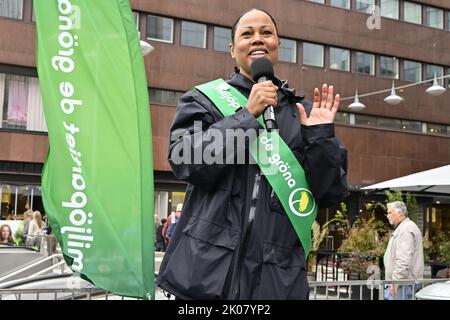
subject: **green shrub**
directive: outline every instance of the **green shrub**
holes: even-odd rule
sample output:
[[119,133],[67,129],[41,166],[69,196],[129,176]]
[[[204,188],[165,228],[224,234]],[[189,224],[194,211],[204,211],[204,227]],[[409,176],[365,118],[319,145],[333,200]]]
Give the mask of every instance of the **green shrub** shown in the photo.
[[343,241],[339,249],[340,252],[348,254],[348,258],[345,258],[342,265],[345,270],[352,273],[358,273],[360,278],[364,278],[368,275],[367,272],[368,267],[374,264],[379,265],[379,260],[384,254],[389,239],[386,225],[382,222],[375,219],[373,214],[368,218],[360,217],[349,231],[348,235]]

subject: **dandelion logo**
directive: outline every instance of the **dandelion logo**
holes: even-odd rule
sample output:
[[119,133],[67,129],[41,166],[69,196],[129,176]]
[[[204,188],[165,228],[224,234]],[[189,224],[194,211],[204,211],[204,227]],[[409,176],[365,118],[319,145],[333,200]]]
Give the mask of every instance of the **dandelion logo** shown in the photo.
[[306,217],[310,215],[314,211],[315,207],[315,202],[312,194],[309,190],[302,188],[298,188],[291,192],[289,199],[289,206],[292,212],[296,215],[300,217]]

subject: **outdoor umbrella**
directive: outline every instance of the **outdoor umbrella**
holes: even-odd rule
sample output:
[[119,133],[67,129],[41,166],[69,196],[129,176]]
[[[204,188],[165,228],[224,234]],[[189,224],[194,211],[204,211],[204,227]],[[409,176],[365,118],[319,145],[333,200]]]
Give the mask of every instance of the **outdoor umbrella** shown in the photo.
[[377,189],[389,189],[406,191],[450,194],[450,165],[446,165],[444,166],[424,171],[393,179],[375,184],[362,188],[362,190]]

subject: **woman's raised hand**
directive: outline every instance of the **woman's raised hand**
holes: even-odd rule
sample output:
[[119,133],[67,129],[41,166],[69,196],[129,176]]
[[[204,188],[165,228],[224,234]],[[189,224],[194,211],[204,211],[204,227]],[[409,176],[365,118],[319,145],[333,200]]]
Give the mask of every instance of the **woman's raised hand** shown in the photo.
[[322,97],[318,88],[315,88],[314,93],[314,100],[312,108],[308,118],[307,114],[302,104],[296,103],[300,113],[300,120],[302,125],[309,126],[328,123],[333,123],[334,119],[340,103],[340,95],[338,94],[333,98],[334,91],[334,87],[332,85],[322,84]]

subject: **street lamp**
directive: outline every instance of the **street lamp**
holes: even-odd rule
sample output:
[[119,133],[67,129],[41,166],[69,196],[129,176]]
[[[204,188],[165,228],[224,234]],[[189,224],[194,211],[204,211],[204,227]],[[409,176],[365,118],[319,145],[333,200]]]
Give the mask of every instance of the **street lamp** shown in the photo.
[[432,86],[427,89],[425,91],[431,95],[436,96],[440,95],[446,91],[446,89],[438,84],[437,80],[437,76],[435,72]]
[[146,42],[141,40],[140,39],[140,44],[142,55],[145,56],[152,52],[154,49],[155,48]]
[[[141,40],[140,40],[140,45],[141,51],[143,56],[145,56],[152,52],[154,49],[155,48],[145,41]],[[138,38],[140,39],[140,31],[138,31]]]
[[[354,96],[350,96],[341,98],[341,101],[345,101],[347,100],[354,99],[354,103],[358,103],[360,98],[379,94],[391,91],[390,92],[390,95],[383,100],[390,104],[397,104],[404,100],[396,94],[395,89],[403,89],[411,87],[430,82],[430,79],[427,80],[425,80],[400,86],[396,88],[394,86],[394,81],[391,89],[386,89],[378,91],[361,94],[358,94]],[[446,89],[438,84],[437,79],[443,79],[450,78],[450,74],[440,76],[435,76],[432,86],[425,90],[429,94],[435,96],[439,95],[446,91]],[[347,107],[355,111],[362,109],[356,109],[351,107],[353,103]]]
[[385,98],[384,101],[392,105],[396,105],[402,102],[403,100],[403,98],[402,98],[396,94],[395,90],[394,81],[393,81],[390,95]]
[[363,110],[366,106],[362,103],[359,101],[358,92],[358,75],[359,71],[357,67],[356,68],[356,89],[354,102],[349,105],[348,108],[354,111],[359,111]]
[[354,102],[347,107],[354,111],[360,111],[364,109],[365,107],[365,105],[359,102],[358,93],[357,89],[356,91],[355,98]]
[[[434,75],[434,77],[432,86],[425,91],[431,95],[436,96],[441,95],[444,91],[445,93],[446,89],[438,84],[437,79],[437,75],[435,70]],[[436,50],[436,43],[437,42],[433,43],[433,60],[435,60]]]

